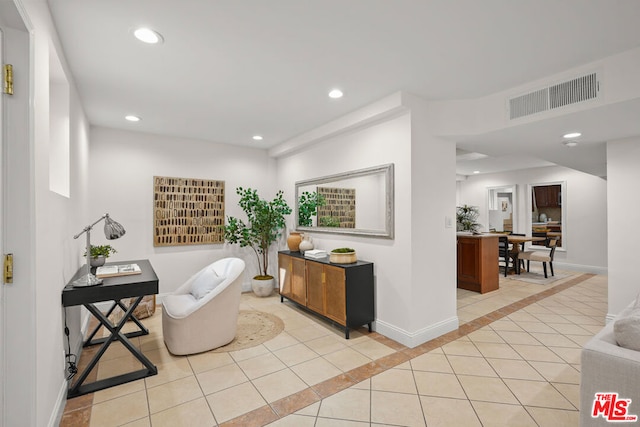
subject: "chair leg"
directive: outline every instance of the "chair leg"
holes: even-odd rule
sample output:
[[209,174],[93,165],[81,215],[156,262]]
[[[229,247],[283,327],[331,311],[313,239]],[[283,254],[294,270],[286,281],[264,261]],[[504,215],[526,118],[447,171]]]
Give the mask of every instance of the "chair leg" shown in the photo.
[[547,275],[547,263],[545,262],[543,262],[543,269],[545,278],[549,277]]
[[527,272],[531,271],[530,270],[530,260],[527,260]]
[[549,263],[550,266],[551,276],[555,276],[554,275],[553,265],[551,261]]

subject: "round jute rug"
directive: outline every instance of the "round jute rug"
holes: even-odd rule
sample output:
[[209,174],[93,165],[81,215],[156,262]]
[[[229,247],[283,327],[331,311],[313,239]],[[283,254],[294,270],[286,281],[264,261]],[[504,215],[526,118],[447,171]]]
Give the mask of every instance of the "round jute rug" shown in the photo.
[[278,317],[272,314],[258,311],[240,310],[238,318],[237,332],[233,341],[226,345],[213,350],[213,352],[227,352],[240,350],[256,346],[275,337],[284,330],[284,322]]

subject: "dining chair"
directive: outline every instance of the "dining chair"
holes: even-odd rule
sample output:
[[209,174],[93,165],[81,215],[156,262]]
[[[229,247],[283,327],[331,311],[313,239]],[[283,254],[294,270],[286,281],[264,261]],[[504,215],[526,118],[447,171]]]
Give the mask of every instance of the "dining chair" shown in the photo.
[[508,270],[511,257],[511,248],[508,239],[507,235],[503,235],[498,237],[499,258],[498,262],[504,262],[504,275],[506,278]]
[[547,263],[549,263],[551,274],[551,276],[554,276],[553,265],[553,259],[555,251],[557,244],[557,240],[549,238],[545,242],[545,246],[551,250],[549,252],[541,251],[527,251],[519,253],[519,260],[527,260],[527,272],[531,271],[530,270],[530,261],[535,261],[542,262],[543,264],[544,277],[547,278]]
[[[533,231],[532,233],[532,237],[542,237],[546,239],[547,239],[547,232],[545,231]],[[531,242],[532,245],[535,245],[540,246],[545,245],[546,247],[546,241],[540,241],[536,242]]]
[[[525,242],[522,242],[520,245],[520,252],[524,252],[525,250]],[[518,260],[519,265],[518,268],[519,269],[524,267],[524,261],[519,259]],[[510,233],[510,235],[515,236],[526,236],[526,234],[522,233]]]

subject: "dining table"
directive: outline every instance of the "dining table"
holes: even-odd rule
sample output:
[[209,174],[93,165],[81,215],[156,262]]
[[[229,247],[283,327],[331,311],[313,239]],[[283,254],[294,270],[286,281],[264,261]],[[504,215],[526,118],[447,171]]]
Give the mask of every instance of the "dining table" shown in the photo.
[[[514,266],[516,274],[520,274],[520,264],[518,254],[521,250],[521,244],[528,242],[538,242],[547,240],[543,237],[533,236],[514,235],[508,234],[507,236],[508,242],[513,245],[511,252],[511,256],[514,260]],[[491,234],[502,235],[504,234],[498,233],[489,233]]]

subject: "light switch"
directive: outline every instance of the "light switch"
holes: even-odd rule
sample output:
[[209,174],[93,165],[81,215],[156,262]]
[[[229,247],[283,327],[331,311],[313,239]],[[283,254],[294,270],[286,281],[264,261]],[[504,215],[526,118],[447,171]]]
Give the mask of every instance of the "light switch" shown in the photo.
[[453,226],[453,224],[452,217],[446,216],[445,219],[445,228],[452,228]]

